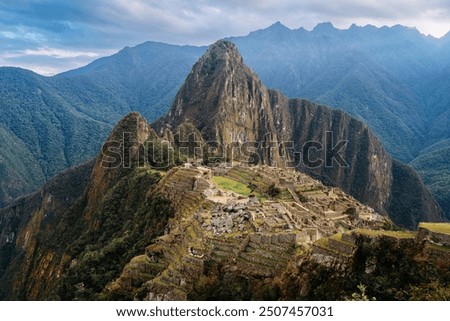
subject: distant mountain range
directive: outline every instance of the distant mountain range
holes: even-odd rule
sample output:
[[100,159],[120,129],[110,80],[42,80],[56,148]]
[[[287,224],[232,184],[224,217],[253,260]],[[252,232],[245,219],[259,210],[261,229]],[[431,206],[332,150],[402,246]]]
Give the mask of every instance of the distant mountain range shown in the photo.
[[[354,25],[347,30],[338,30],[328,23],[319,24],[311,32],[301,28],[292,30],[277,22],[268,28],[252,32],[248,36],[229,38],[239,49],[245,61],[261,78],[268,87],[278,89],[290,97],[303,97],[345,111],[368,124],[393,156],[416,167],[446,213],[450,213],[450,182],[448,178],[450,123],[450,33],[439,39],[424,36],[414,29],[399,26],[377,28],[372,26],[360,27]],[[149,42],[132,48],[125,48],[115,55],[97,60],[85,67],[48,78],[24,70],[9,68],[0,68],[0,107],[2,111],[0,118],[2,140],[0,154],[0,202],[5,204],[17,196],[32,190],[64,168],[92,157],[98,150],[108,131],[119,118],[132,109],[138,111],[151,121],[165,113],[194,62],[205,51],[207,47],[178,46]]]
[[[442,212],[413,170],[390,157],[367,125],[343,112],[299,98],[289,99],[278,91],[267,89],[257,76],[243,61],[236,46],[228,41],[221,40],[213,44],[195,64],[165,115],[151,125],[137,112],[130,113],[121,119],[112,131],[95,160],[62,172],[33,194],[20,198],[0,211],[0,299],[14,300],[343,300],[357,295],[362,283],[369,296],[382,300],[442,300],[448,298],[450,223],[442,223]],[[336,142],[348,140],[337,152],[333,152],[335,143],[327,140],[330,134]],[[313,141],[316,152],[301,149]],[[398,225],[419,230],[416,232],[400,231]],[[320,178],[331,186],[326,186],[310,175]],[[302,162],[298,163],[295,156],[303,153]],[[308,164],[324,158],[322,165]],[[297,168],[288,168],[293,162]]]

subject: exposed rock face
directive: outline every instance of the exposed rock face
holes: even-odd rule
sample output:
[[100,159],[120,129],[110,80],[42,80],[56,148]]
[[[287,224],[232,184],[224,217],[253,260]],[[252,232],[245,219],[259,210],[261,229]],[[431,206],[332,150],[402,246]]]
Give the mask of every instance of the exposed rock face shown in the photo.
[[[279,153],[276,147],[278,143],[277,134],[274,125],[269,93],[255,74],[245,65],[234,44],[224,41],[219,41],[206,52],[193,67],[184,84],[179,91],[171,108],[166,116],[154,125],[160,131],[165,127],[169,127],[173,132],[177,132],[178,126],[185,122],[193,123],[206,141],[230,149],[237,144],[242,144],[246,142],[259,143],[259,146],[253,146],[255,151],[260,155],[263,162],[269,165],[280,165]],[[242,156],[238,149],[232,149],[236,157]],[[275,148],[265,148],[271,141]]]
[[[442,211],[412,169],[395,161],[388,155],[379,141],[365,124],[340,111],[333,110],[302,99],[288,99],[278,92],[266,89],[259,79],[243,62],[235,46],[228,41],[219,41],[210,47],[203,57],[196,63],[179,92],[168,114],[154,124],[158,132],[163,132],[166,127],[176,132],[180,125],[186,122],[195,125],[207,142],[211,142],[215,145],[233,147],[234,154],[227,153],[227,159],[245,159],[275,166],[293,166],[300,170],[311,174],[328,184],[339,187],[362,202],[391,217],[397,224],[414,229],[418,222],[425,220],[435,221],[442,220]],[[414,197],[404,192],[409,189],[407,182],[414,183]],[[414,202],[406,201],[413,198]]]
[[398,222],[402,225],[408,227],[416,227],[420,221],[443,221],[442,211],[439,206],[435,201],[429,190],[424,186],[418,174],[413,168],[393,159],[392,166],[393,180],[387,209],[394,222]]
[[[319,143],[318,148],[322,148],[315,157],[310,157],[311,162],[304,158],[295,157],[294,164],[297,168],[313,175],[325,182],[342,188],[362,202],[370,205],[382,213],[387,214],[387,204],[392,183],[392,160],[367,125],[353,118],[344,112],[334,110],[300,99],[286,99],[278,92],[271,91],[271,96],[277,127],[283,141],[292,141],[294,145],[294,152],[306,154],[306,150],[301,148],[308,142]],[[330,157],[334,147],[342,157],[344,163],[340,164]],[[340,149],[339,142],[346,142]],[[317,164],[316,159],[321,161]]]

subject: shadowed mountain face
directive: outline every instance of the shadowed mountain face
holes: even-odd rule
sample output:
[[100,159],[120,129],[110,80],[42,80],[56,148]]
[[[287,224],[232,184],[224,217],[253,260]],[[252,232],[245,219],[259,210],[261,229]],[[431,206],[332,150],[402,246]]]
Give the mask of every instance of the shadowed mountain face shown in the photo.
[[[355,119],[341,111],[337,111],[300,99],[288,99],[278,92],[266,89],[256,75],[245,65],[234,44],[226,41],[219,41],[210,47],[204,56],[196,63],[176,97],[174,103],[166,116],[154,123],[158,131],[162,133],[163,128],[168,128],[176,132],[179,125],[185,123],[192,123],[207,141],[222,146],[224,150],[231,150],[230,146],[240,146],[240,155],[234,154],[226,157],[251,156],[246,148],[251,146],[262,163],[284,167],[291,166],[311,174],[329,184],[340,187],[345,191],[384,214],[389,214],[397,224],[413,228],[422,220],[442,220],[442,212],[414,171],[408,167],[392,160],[378,140],[364,123]],[[409,184],[414,184],[415,192],[408,194]]]

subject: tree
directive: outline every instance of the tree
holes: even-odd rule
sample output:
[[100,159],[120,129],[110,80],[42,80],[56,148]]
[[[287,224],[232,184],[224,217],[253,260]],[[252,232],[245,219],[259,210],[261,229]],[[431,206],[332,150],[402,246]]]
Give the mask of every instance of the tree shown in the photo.
[[273,183],[268,187],[267,191],[267,195],[272,198],[276,198],[281,192],[281,190]]

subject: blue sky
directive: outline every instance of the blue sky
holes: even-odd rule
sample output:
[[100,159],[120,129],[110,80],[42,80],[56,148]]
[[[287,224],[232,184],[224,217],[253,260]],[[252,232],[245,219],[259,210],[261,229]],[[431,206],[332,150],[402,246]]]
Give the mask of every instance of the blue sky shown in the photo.
[[44,75],[50,75],[70,69],[82,66],[100,57],[112,54],[126,46],[133,46],[149,40],[178,44],[206,45],[226,36],[245,35],[254,30],[264,28],[278,21],[293,29],[303,27],[310,30],[319,22],[332,22],[337,28],[347,28],[353,23],[360,25],[372,24],[377,26],[401,24],[411,27],[416,27],[422,33],[440,37],[450,31],[450,7],[449,0],[364,0],[290,0],[280,1],[258,0],[231,0],[227,1],[213,0],[184,1],[168,0],[71,0],[0,0],[0,66],[17,66],[33,70]]

